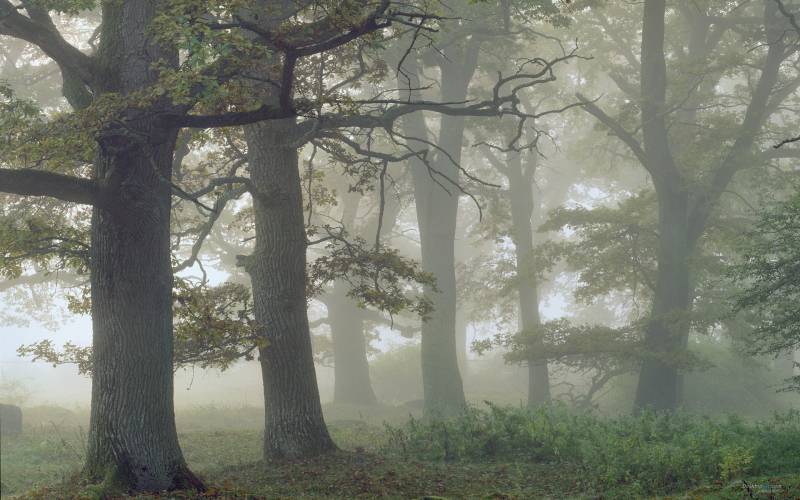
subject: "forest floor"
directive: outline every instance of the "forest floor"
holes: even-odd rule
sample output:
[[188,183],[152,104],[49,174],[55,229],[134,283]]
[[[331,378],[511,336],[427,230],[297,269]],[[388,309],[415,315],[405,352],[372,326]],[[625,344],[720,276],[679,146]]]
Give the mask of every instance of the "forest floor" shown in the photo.
[[[260,461],[261,439],[259,409],[217,411],[205,407],[178,417],[181,444],[190,467],[210,485],[207,498],[504,498],[674,498],[738,499],[743,498],[800,498],[800,470],[764,476],[705,481],[700,478],[692,488],[654,496],[644,494],[635,479],[618,486],[597,485],[581,466],[553,462],[503,458],[482,461],[438,460],[389,451],[393,433],[389,427],[352,419],[329,419],[332,436],[343,451],[313,460],[270,462]],[[71,479],[81,465],[85,450],[85,436],[81,426],[75,425],[82,417],[60,413],[48,422],[31,418],[25,432],[14,438],[4,437],[0,445],[0,479],[3,497],[39,498],[44,499],[72,497],[80,490]],[[195,496],[177,493],[162,498],[186,498]]]

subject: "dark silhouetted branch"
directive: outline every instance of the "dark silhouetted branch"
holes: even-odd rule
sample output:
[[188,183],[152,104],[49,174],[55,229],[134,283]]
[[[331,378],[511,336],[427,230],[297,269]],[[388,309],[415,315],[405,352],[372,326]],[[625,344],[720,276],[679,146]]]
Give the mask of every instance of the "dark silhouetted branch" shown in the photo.
[[99,204],[99,190],[97,184],[91,180],[44,171],[28,169],[0,169],[0,192],[28,196],[46,196],[70,202],[91,205]]

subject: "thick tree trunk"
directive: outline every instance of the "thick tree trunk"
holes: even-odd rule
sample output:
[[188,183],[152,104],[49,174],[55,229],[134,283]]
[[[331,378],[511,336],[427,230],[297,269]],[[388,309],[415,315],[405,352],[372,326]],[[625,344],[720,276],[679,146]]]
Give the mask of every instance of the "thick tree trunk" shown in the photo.
[[[256,191],[253,195],[256,240],[253,254],[245,261],[245,269],[251,278],[255,319],[266,342],[259,350],[264,392],[265,424],[263,453],[265,458],[308,457],[336,450],[323,418],[314,362],[307,311],[306,238],[302,192],[297,147],[291,144],[297,137],[295,119],[260,122],[244,127],[250,176]],[[240,16],[267,29],[274,29],[292,8],[292,2],[257,0],[251,8],[243,8]],[[264,79],[262,83],[253,83],[252,92],[273,105],[279,104],[278,88],[263,82],[272,81],[281,62],[279,55],[274,53],[251,70]],[[285,90],[291,99],[291,88]]]
[[[515,246],[519,301],[519,329],[526,333],[536,333],[541,325],[537,282],[532,270],[534,250],[532,225],[531,220],[534,208],[532,186],[533,180],[531,171],[527,176],[523,169],[521,155],[517,153],[508,153],[508,166],[507,164],[512,213],[513,237]],[[531,358],[528,363],[529,382],[528,387],[528,406],[533,407],[550,401],[550,390],[547,360],[540,360]],[[532,354],[543,348],[542,338],[534,338],[529,347]]]
[[658,269],[650,318],[645,334],[646,355],[642,365],[635,400],[635,409],[648,407],[659,410],[670,410],[677,407],[679,400],[679,375],[671,359],[680,354],[688,332],[687,314],[690,301],[689,266],[690,241],[689,236],[689,197],[680,171],[673,158],[665,119],[667,78],[664,45],[666,0],[645,0],[643,15],[641,83],[642,107],[641,115],[643,142],[648,169],[652,174],[657,196],[659,215],[659,232]]
[[112,211],[96,208],[93,215],[91,261],[93,340],[93,373],[91,414],[86,472],[90,479],[106,481],[108,486],[133,491],[157,491],[201,486],[200,482],[188,471],[179,446],[174,422],[173,393],[172,277],[170,253],[170,186],[162,180],[169,178],[175,134],[171,133],[150,152],[137,145],[114,154],[99,156],[96,167],[99,179],[112,170],[123,176]]
[[347,290],[347,284],[340,282],[336,282],[332,294],[325,300],[333,343],[334,359],[334,402],[339,404],[372,405],[376,404],[377,400],[370,381],[369,366],[367,358],[367,347],[364,331],[363,311],[356,306],[350,298],[346,296]]
[[[113,193],[113,197],[94,209],[92,221],[91,280],[93,335],[93,375],[90,425],[85,473],[91,481],[102,481],[107,488],[138,492],[204,487],[187,468],[179,446],[174,420],[173,391],[172,275],[170,247],[171,172],[176,130],[158,130],[145,120],[137,120],[123,130],[107,129],[101,138],[94,174]],[[175,50],[153,45],[146,32],[157,11],[157,3],[152,1],[103,4],[103,26],[97,58],[98,75],[106,71],[95,92],[115,92],[126,95],[151,85],[159,78],[154,61],[178,62]]]
[[323,419],[313,357],[307,313],[306,282],[306,239],[297,149],[286,144],[295,127],[293,119],[257,124],[245,127],[252,181],[261,194],[254,196],[256,239],[255,251],[245,264],[252,281],[255,317],[268,344],[260,350],[265,403],[264,457],[296,457],[316,455],[336,449]]
[[692,250],[688,235],[688,193],[679,189],[657,188],[659,211],[659,237],[658,270],[650,319],[645,331],[645,345],[647,353],[642,365],[636,394],[635,407],[639,409],[674,410],[680,403],[680,377],[673,359],[685,352],[689,330],[688,313],[690,309],[692,292],[690,281],[689,259]]

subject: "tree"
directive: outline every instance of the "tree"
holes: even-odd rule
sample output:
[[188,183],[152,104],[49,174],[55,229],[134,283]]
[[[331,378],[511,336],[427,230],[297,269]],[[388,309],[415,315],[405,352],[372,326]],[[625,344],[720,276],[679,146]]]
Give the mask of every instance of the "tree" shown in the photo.
[[[274,84],[256,88],[256,95],[282,109],[298,108],[294,90],[310,83],[300,75],[320,75],[310,80],[317,91],[317,106],[306,120],[287,119],[278,121],[255,123],[245,128],[250,172],[250,191],[254,201],[256,246],[252,255],[242,258],[242,263],[253,281],[256,321],[264,327],[269,346],[261,350],[260,357],[264,376],[266,416],[265,454],[269,456],[307,456],[334,449],[323,420],[314,370],[306,306],[306,236],[297,150],[306,142],[325,133],[348,128],[371,129],[380,128],[391,134],[396,120],[415,111],[428,110],[463,121],[463,116],[496,116],[501,113],[519,114],[515,87],[509,95],[500,95],[498,85],[492,98],[462,106],[464,99],[449,99],[445,95],[440,102],[417,99],[397,99],[370,98],[347,107],[333,100],[331,107],[344,110],[337,115],[324,116],[326,99],[333,99],[332,93],[351,82],[347,77],[327,91],[324,56],[364,35],[376,32],[386,26],[385,18],[409,18],[414,32],[431,30],[426,23],[439,18],[432,14],[391,10],[388,1],[365,13],[344,5],[311,22],[273,28],[274,19],[285,19],[280,13],[262,12],[257,18],[251,13],[236,13],[230,23],[200,23],[190,29],[243,29],[247,39],[253,38],[269,47],[272,59],[256,76]],[[521,89],[538,83],[536,79],[550,71],[552,66],[548,63],[540,75],[517,75]],[[273,37],[281,30],[312,34],[308,36],[295,34],[293,40],[276,44]],[[363,47],[357,54],[356,76],[361,77],[371,69],[364,66]],[[412,154],[419,159],[426,170],[430,165],[420,151]],[[349,31],[342,31],[340,24],[344,18],[353,24]],[[351,143],[360,154],[367,154],[369,149]],[[329,240],[347,245],[342,239],[329,234]],[[303,66],[313,56],[319,56],[319,61]],[[216,50],[224,49],[224,44],[212,47]],[[383,158],[384,165],[394,158]],[[437,287],[444,285],[437,276]],[[422,366],[434,366],[430,360]]]
[[[777,356],[784,354],[793,355],[800,347],[800,320],[796,306],[800,289],[800,270],[798,256],[800,245],[798,228],[800,223],[800,196],[795,195],[788,200],[778,204],[763,212],[755,228],[748,233],[741,243],[743,255],[739,263],[732,268],[731,276],[745,287],[736,297],[734,311],[755,314],[756,326],[747,339],[747,348],[750,353]],[[788,390],[800,390],[800,376],[794,376],[786,380]]]
[[[208,24],[200,20],[193,30],[237,28],[270,47],[274,64],[259,78],[273,83],[263,96],[292,110],[302,104],[295,96],[295,89],[310,88],[316,95],[316,108],[309,105],[307,119],[257,123],[246,128],[251,179],[250,190],[254,200],[256,247],[252,255],[241,259],[252,279],[257,321],[264,325],[280,325],[284,333],[270,332],[270,347],[262,352],[262,369],[271,388],[265,387],[266,406],[274,415],[267,415],[266,449],[268,454],[277,456],[314,454],[331,448],[322,418],[313,370],[308,323],[305,311],[304,279],[305,263],[298,260],[308,246],[305,231],[298,157],[298,149],[307,142],[322,138],[341,142],[356,153],[375,159],[383,173],[388,163],[416,158],[418,179],[426,183],[432,171],[447,178],[458,158],[447,153],[428,160],[428,142],[409,133],[399,134],[393,128],[397,120],[418,111],[435,112],[458,126],[452,132],[463,131],[463,118],[467,116],[495,117],[504,114],[526,118],[531,116],[518,108],[517,92],[552,77],[554,65],[570,59],[571,55],[551,61],[536,61],[537,69],[530,73],[520,71],[499,81],[488,98],[481,100],[452,99],[446,94],[439,100],[425,100],[418,96],[386,99],[384,87],[375,89],[377,95],[361,100],[343,99],[337,102],[337,91],[358,84],[372,73],[384,71],[384,66],[372,56],[372,67],[366,62],[379,38],[355,45],[354,62],[356,76],[342,77],[340,83],[330,84],[324,78],[336,75],[335,62],[325,59],[338,49],[347,50],[358,31],[364,35],[378,31],[383,25],[381,19],[394,16],[411,22],[409,33],[432,32],[429,22],[443,20],[432,14],[389,9],[390,5],[384,3],[358,18],[354,28],[341,36],[325,39],[326,30],[338,30],[341,17],[354,14],[345,8],[325,15],[311,30],[291,25],[278,30],[312,31],[310,39],[298,35],[289,43],[275,44],[269,27],[270,17],[262,13],[255,24],[243,20],[247,15],[236,17],[233,22]],[[383,131],[403,153],[394,155],[373,151],[372,136],[374,130]],[[456,364],[448,365],[449,356],[433,362],[438,353],[427,357],[423,364],[429,372],[447,366],[446,372],[459,378]],[[347,241],[329,232],[322,239],[348,247]],[[417,36],[397,38],[410,41],[406,53],[414,50]],[[345,130],[366,141],[365,146],[346,137]],[[436,287],[449,286],[448,277],[437,276]],[[434,314],[428,324],[436,324],[437,304],[432,299]],[[286,364],[290,357],[304,359],[303,363]],[[447,394],[461,394],[459,406],[463,406],[463,388],[452,392]],[[283,203],[275,203],[273,196],[263,197],[268,192],[281,198]],[[423,334],[423,344],[430,344],[432,336]],[[446,400],[433,395],[433,399],[451,407]],[[442,380],[447,381],[429,374],[428,381]],[[449,305],[438,304],[445,313]],[[213,50],[221,50],[225,45],[213,46]],[[437,151],[449,151],[436,144]],[[273,433],[270,426],[280,426]],[[477,57],[476,48],[470,57]],[[383,180],[385,173],[376,176]]]
[[[26,123],[10,123],[17,144],[28,145],[31,138],[52,137],[32,154],[24,148],[4,154],[4,164],[22,168],[0,169],[0,191],[23,196],[46,196],[93,207],[90,259],[93,331],[93,385],[89,445],[85,474],[92,480],[108,480],[128,491],[152,491],[203,486],[185,466],[175,432],[172,396],[172,274],[170,258],[170,212],[172,191],[186,194],[172,183],[173,156],[179,127],[203,128],[244,125],[270,119],[289,119],[297,114],[287,84],[276,101],[254,103],[228,98],[238,88],[244,68],[273,51],[286,55],[283,74],[291,76],[296,58],[340,45],[390,25],[394,13],[385,1],[370,14],[353,16],[354,22],[342,22],[363,6],[355,1],[332,6],[330,14],[305,25],[310,35],[293,30],[305,12],[295,12],[288,32],[269,32],[255,28],[261,43],[255,45],[237,36],[237,29],[255,26],[235,17],[231,25],[219,21],[231,18],[230,5],[199,2],[102,2],[98,46],[90,56],[65,41],[42,3],[31,1],[16,5],[6,0],[0,2],[0,33],[34,44],[61,68],[65,96],[76,111],[53,120],[25,111]],[[92,1],[47,2],[46,7],[73,15],[94,5]],[[272,193],[258,191],[260,182],[271,180],[255,171],[252,182],[254,198],[268,208]],[[305,302],[304,279],[291,283],[292,307]],[[291,227],[288,242],[306,247],[302,228]],[[17,113],[22,103],[6,95],[2,105]],[[290,157],[282,176],[281,181],[296,181]],[[204,52],[201,40],[210,41],[220,58]],[[263,316],[270,305],[256,299],[256,316]],[[282,252],[287,264],[296,264],[298,252]],[[281,229],[281,222],[261,221],[262,229]],[[309,357],[301,357],[300,366],[314,370]],[[301,333],[296,340],[300,356],[306,341]],[[290,389],[283,378],[266,381]],[[301,275],[306,269],[296,266],[285,271]],[[31,130],[18,134],[18,125],[29,125]],[[55,160],[49,156],[48,146],[59,152]],[[271,258],[270,252],[259,246],[259,255]],[[296,193],[296,184],[278,187]],[[254,270],[269,271],[269,261]],[[259,285],[268,285],[272,277],[264,276]],[[178,48],[184,49],[186,57],[180,60]],[[298,196],[289,197],[300,208]],[[297,223],[296,210],[289,221]]]
[[[644,3],[642,28],[641,63],[628,46],[617,45],[630,63],[640,67],[638,91],[628,76],[614,70],[610,76],[629,97],[629,102],[640,103],[641,140],[625,128],[624,122],[613,118],[584,98],[585,108],[622,141],[651,176],[658,203],[658,267],[650,316],[645,333],[646,349],[655,355],[645,358],[642,364],[635,406],[639,408],[674,409],[679,403],[679,371],[667,361],[671,354],[685,349],[689,328],[687,314],[692,308],[693,286],[689,264],[714,208],[737,172],[765,158],[756,151],[766,122],[780,110],[780,103],[790,98],[800,83],[796,75],[784,74],[785,62],[796,53],[796,47],[788,44],[783,34],[787,24],[774,2],[766,2],[760,17],[740,16],[738,12],[710,5],[683,6],[668,18],[679,20],[690,33],[684,44],[667,39],[667,6],[663,0],[649,0]],[[756,26],[762,44],[753,63],[760,73],[746,94],[746,104],[738,109],[742,125],[729,128],[722,158],[708,158],[696,149],[704,134],[690,134],[687,127],[676,129],[670,125],[678,121],[694,127],[714,119],[705,108],[726,98],[717,85],[725,75],[724,67],[711,64],[710,59],[731,48],[730,39],[736,26]],[[686,79],[667,81],[668,56],[675,56],[675,63],[690,70]],[[609,32],[609,37],[618,36],[618,32]]]
[[[65,42],[42,7],[31,1],[19,7],[5,1],[1,32],[36,44],[61,67],[65,93],[76,112],[50,121],[43,114],[30,119],[41,129],[64,139],[77,129],[79,140],[59,144],[59,162],[43,155],[36,164],[75,174],[71,175],[30,168],[0,171],[0,189],[19,195],[45,195],[92,206],[91,304],[95,333],[93,343],[93,408],[87,476],[116,478],[123,487],[132,491],[202,486],[183,466],[172,419],[172,380],[170,213],[172,193],[199,203],[196,197],[173,183],[174,155],[179,128],[247,127],[250,177],[229,176],[211,179],[209,188],[238,184],[254,198],[256,245],[254,255],[240,259],[253,280],[255,319],[271,346],[261,349],[267,404],[265,453],[279,456],[312,454],[333,448],[322,419],[314,376],[306,313],[305,233],[296,149],[318,133],[345,128],[381,128],[390,132],[395,120],[414,111],[427,110],[454,116],[518,115],[516,92],[552,72],[552,62],[535,74],[518,74],[497,84],[490,99],[466,103],[370,99],[362,104],[302,86],[296,76],[315,66],[306,60],[379,33],[397,20],[418,33],[440,17],[384,2],[364,10],[362,1],[303,6],[275,24],[265,3],[144,2],[102,3],[99,47],[91,57]],[[30,161],[30,151],[17,150],[5,155],[6,162]],[[75,13],[93,2],[65,2],[62,10]],[[523,84],[502,95],[501,87],[511,81]],[[122,408],[142,408],[140,417],[123,414]],[[132,391],[129,384],[146,383],[148,391]],[[139,54],[132,46],[154,48]],[[87,149],[96,157],[87,161]],[[20,103],[10,97],[9,107]]]
[[[436,276],[437,290],[427,290],[435,312],[422,326],[421,356],[426,411],[445,414],[460,411],[465,405],[463,384],[458,365],[456,325],[457,308],[454,246],[459,200],[463,190],[459,181],[463,170],[461,163],[466,123],[463,116],[443,116],[439,124],[438,135],[429,131],[422,114],[408,116],[402,123],[403,131],[410,146],[416,148],[432,147],[435,151],[429,167],[414,157],[409,162],[412,172],[420,237],[423,269]],[[435,67],[439,74],[440,100],[446,102],[467,102],[483,45],[506,36],[511,32],[507,4],[500,3],[498,10],[489,10],[491,6],[474,6],[475,18],[480,19],[443,34],[441,42],[442,50],[428,50],[415,57],[402,59],[398,73],[398,87],[403,89],[403,99],[418,99],[426,86],[422,72],[424,66]],[[560,58],[523,60],[513,75],[499,78],[493,92],[508,83],[533,79],[538,84],[554,79],[553,66],[575,56],[570,54]],[[519,6],[535,19],[558,20],[557,9],[547,2]],[[533,118],[537,113],[522,113],[521,130],[526,118]],[[541,112],[541,116],[555,111],[549,110]],[[467,173],[468,180],[476,180]],[[529,63],[533,69],[527,72]]]
[[[533,155],[529,155],[529,165],[523,166],[523,154],[517,151],[510,151],[505,155],[507,160],[504,164],[494,155],[489,153],[489,157],[496,168],[507,177],[511,204],[511,209],[517,277],[518,282],[517,286],[519,299],[519,331],[533,334],[541,328],[541,320],[539,310],[539,291],[536,277],[533,229],[531,224],[534,208],[533,188],[537,157]],[[547,360],[532,357],[528,364],[529,379],[528,384],[528,405],[533,407],[550,401],[550,387]],[[537,345],[530,346],[532,351],[542,350],[543,346],[540,340]]]
[[[347,295],[353,290],[345,278],[335,281],[329,291],[318,298],[325,304],[332,342],[334,371],[334,402],[340,404],[373,405],[378,402],[370,381],[369,368],[367,356],[368,341],[365,337],[367,320],[383,319],[373,312],[359,306],[355,300]],[[381,214],[373,210],[367,222],[357,226],[356,220],[365,203],[361,200],[371,201],[364,193],[354,192],[346,192],[341,195],[341,221],[343,226],[363,238],[373,237],[380,238],[389,233],[399,214],[400,206],[395,197],[384,193],[378,193],[379,197],[386,196],[380,235],[375,235]],[[349,187],[345,185],[343,191],[349,191]]]
[[[115,110],[103,97],[118,96],[125,100],[157,83],[159,73],[151,68],[156,63],[177,64],[177,50],[150,37],[143,30],[159,12],[154,2],[104,3],[103,8],[103,28],[95,55],[89,56],[66,42],[54,25],[46,9],[34,2],[24,2],[20,8],[8,1],[0,2],[0,34],[15,37],[36,45],[60,66],[66,97],[76,110],[107,112],[118,120],[98,127],[94,160],[80,159],[93,166],[92,179],[32,168],[0,169],[0,190],[24,196],[47,196],[74,203],[92,206],[91,269],[94,360],[95,364],[88,451],[85,473],[90,480],[107,480],[131,491],[153,491],[182,488],[202,488],[202,484],[187,468],[178,444],[173,415],[171,284],[169,233],[171,187],[168,182],[177,130],[152,116],[137,116],[135,108]],[[88,4],[76,2],[55,3],[62,11],[75,12]],[[7,95],[3,106],[18,109],[19,103]],[[148,47],[148,51],[131,50],[132,46]],[[15,159],[4,158],[6,165]]]

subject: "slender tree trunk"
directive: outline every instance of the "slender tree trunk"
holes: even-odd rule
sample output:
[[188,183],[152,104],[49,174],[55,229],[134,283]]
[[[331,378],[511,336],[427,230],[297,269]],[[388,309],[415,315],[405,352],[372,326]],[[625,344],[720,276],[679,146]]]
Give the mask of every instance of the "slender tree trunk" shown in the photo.
[[[429,172],[428,166],[419,161],[411,161],[418,223],[420,234],[422,268],[436,276],[436,290],[426,288],[426,295],[432,302],[434,310],[429,319],[422,324],[421,357],[425,410],[429,414],[451,414],[461,411],[466,403],[461,375],[459,371],[456,341],[456,311],[455,238],[459,197],[458,188],[452,184],[459,182],[459,167],[455,164],[460,163],[465,121],[462,117],[442,116],[437,143],[439,151],[431,151],[433,166],[438,173]],[[461,102],[465,100],[469,84],[477,64],[479,41],[470,41],[466,47],[454,48],[447,61],[442,62],[442,100],[446,102]],[[412,138],[427,139],[428,133],[422,114],[414,114],[407,117],[403,122],[406,134]],[[409,68],[412,79],[411,85],[419,88],[416,67]],[[429,145],[411,140],[414,147],[428,149]]]
[[326,299],[326,303],[333,344],[334,358],[334,402],[339,404],[372,405],[376,404],[377,400],[370,381],[369,366],[367,358],[367,347],[364,331],[363,311],[357,307],[347,295],[347,285],[341,282],[337,282],[331,295]]
[[[512,212],[512,219],[516,258],[519,300],[520,328],[525,333],[536,333],[541,325],[539,306],[538,287],[535,276],[532,272],[534,246],[531,220],[534,208],[532,185],[533,179],[533,171],[523,172],[522,159],[520,153],[509,153],[507,166]],[[548,402],[550,398],[549,378],[547,360],[532,359],[528,363],[529,384],[528,389],[528,405],[532,407]],[[533,340],[529,347],[533,353],[543,348],[541,337]]]
[[295,126],[293,119],[255,124],[245,127],[251,178],[261,195],[254,196],[256,235],[255,252],[247,259],[246,268],[252,280],[255,318],[268,344],[260,350],[265,403],[264,457],[292,457],[311,456],[334,450],[335,446],[329,435],[323,418],[314,364],[307,313],[306,282],[306,237],[303,213],[303,203],[296,147],[286,145],[287,137],[292,137]]
[[[371,385],[367,355],[367,345],[364,333],[364,311],[356,306],[352,299],[346,295],[351,288],[344,280],[339,280],[334,283],[332,292],[325,300],[333,344],[334,366],[334,399],[335,403],[366,405],[373,405],[378,402]],[[363,195],[345,192],[342,197],[342,221],[344,228],[353,234],[358,232],[356,221],[360,203]],[[375,237],[378,225],[376,221],[367,228],[368,234],[362,235],[369,240]],[[391,203],[387,203],[390,214],[396,215]]]
[[[123,131],[110,128],[102,135],[95,165],[95,178],[103,180],[114,193],[113,200],[94,210],[92,218],[91,279],[93,338],[93,376],[91,413],[85,473],[91,481],[102,481],[110,492],[115,488],[133,492],[194,488],[202,489],[203,485],[187,468],[179,446],[174,419],[173,390],[172,276],[170,247],[171,171],[177,131],[156,129],[151,121],[139,120]],[[177,62],[177,54],[171,49],[150,44],[145,33],[156,12],[156,2],[143,1],[103,6],[103,28],[97,58],[98,75],[102,69],[107,75],[102,91],[116,92],[125,95],[151,84],[159,78],[152,62],[159,60]]]

